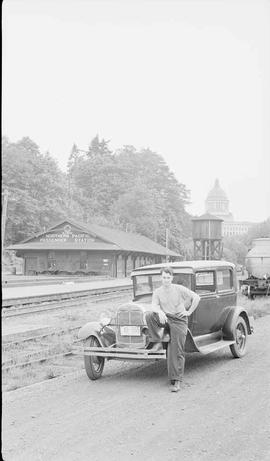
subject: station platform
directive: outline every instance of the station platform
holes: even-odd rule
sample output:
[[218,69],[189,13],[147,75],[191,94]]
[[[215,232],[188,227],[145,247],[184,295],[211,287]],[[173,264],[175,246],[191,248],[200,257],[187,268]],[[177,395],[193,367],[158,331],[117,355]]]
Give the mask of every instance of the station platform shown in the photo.
[[67,276],[59,276],[55,275],[51,276],[45,275],[39,275],[35,276],[23,275],[2,274],[2,286],[5,287],[13,286],[42,285],[49,285],[60,284],[64,282],[71,281],[78,283],[82,283],[91,281],[104,280],[112,280],[112,277],[104,276],[77,276],[73,275]]
[[57,284],[56,283],[50,284],[50,281],[48,279],[47,285],[37,286],[32,285],[24,286],[18,286],[2,287],[2,297],[3,301],[11,299],[17,299],[31,297],[39,297],[53,294],[72,293],[84,291],[92,291],[104,288],[105,289],[115,288],[119,287],[123,288],[124,287],[132,287],[132,283],[130,278],[118,278],[120,279],[100,280],[93,280],[86,282],[68,281],[64,281]]

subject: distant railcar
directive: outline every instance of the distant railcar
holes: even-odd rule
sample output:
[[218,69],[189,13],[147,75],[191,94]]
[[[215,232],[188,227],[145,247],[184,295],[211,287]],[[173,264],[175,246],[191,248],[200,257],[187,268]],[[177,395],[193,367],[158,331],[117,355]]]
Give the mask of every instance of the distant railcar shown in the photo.
[[270,295],[270,238],[261,238],[253,240],[252,245],[252,249],[248,253],[246,259],[246,266],[248,273],[248,278],[241,281],[241,289],[243,294],[247,295],[250,299],[254,299],[257,295]]

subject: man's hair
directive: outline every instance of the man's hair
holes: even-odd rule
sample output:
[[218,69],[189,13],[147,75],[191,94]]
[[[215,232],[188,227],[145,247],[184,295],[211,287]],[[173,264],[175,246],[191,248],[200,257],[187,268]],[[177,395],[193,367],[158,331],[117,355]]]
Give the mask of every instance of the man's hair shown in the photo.
[[160,273],[161,274],[164,272],[170,274],[172,277],[173,275],[173,270],[172,268],[168,266],[165,266],[161,268]]

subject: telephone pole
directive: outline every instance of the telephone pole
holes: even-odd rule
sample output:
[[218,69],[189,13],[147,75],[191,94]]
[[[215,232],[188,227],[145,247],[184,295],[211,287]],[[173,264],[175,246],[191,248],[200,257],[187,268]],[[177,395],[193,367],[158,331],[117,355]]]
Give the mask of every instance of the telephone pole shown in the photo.
[[8,191],[6,188],[3,193],[3,197],[2,214],[2,220],[1,224],[2,238],[1,247],[2,253],[2,257],[3,259],[4,249],[5,235],[6,221],[7,213],[8,195]]
[[166,262],[169,262],[168,248],[169,246],[169,230],[170,229],[166,228]]

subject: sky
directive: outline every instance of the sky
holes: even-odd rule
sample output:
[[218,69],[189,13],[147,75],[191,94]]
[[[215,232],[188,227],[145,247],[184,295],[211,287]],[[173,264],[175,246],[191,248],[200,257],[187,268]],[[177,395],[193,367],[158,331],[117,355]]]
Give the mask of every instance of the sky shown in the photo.
[[186,211],[196,215],[204,214],[206,196],[218,178],[230,201],[230,208],[235,220],[261,222],[270,215],[270,0],[110,0],[4,0],[2,27],[3,38],[2,117],[2,132],[14,143],[26,135],[39,145],[41,152],[49,151],[64,171],[73,143],[84,151],[95,135],[110,141],[109,145],[113,151],[125,145],[132,145],[139,149],[147,147],[163,156],[176,178],[191,191],[191,202]]

